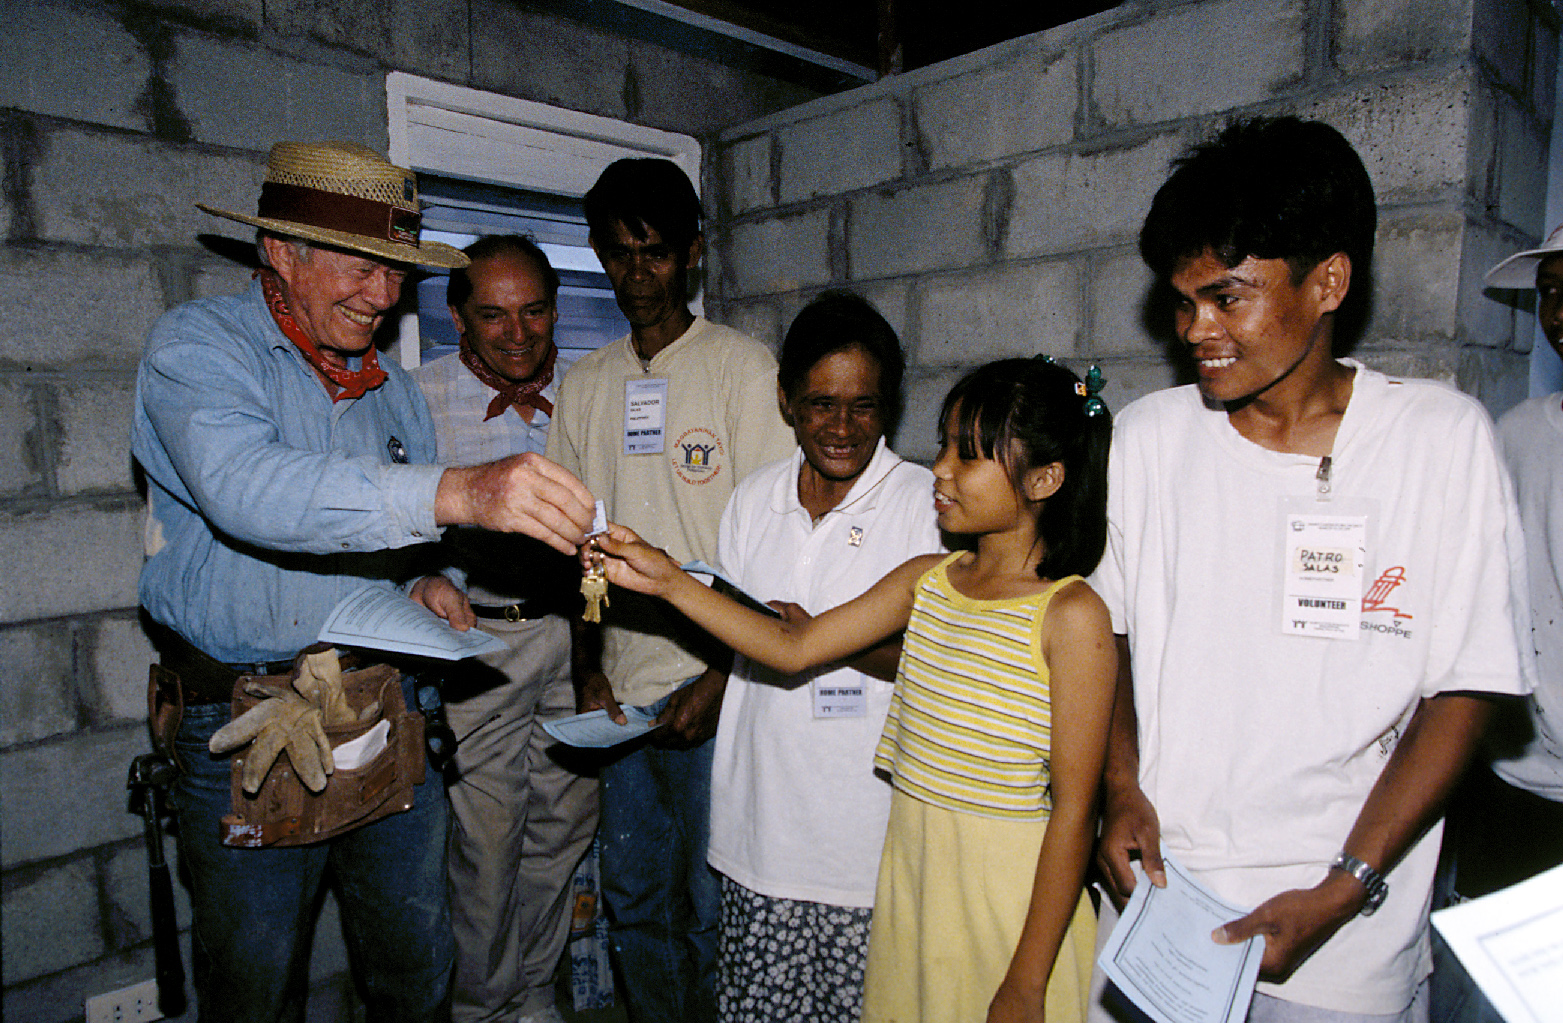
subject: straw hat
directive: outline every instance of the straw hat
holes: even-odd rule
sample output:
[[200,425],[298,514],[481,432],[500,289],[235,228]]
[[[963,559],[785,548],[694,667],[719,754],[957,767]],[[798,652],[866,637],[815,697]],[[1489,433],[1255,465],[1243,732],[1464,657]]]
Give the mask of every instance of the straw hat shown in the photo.
[[470,260],[456,248],[437,242],[418,242],[421,214],[414,173],[394,165],[372,149],[352,142],[279,142],[271,150],[256,216],[242,215],[204,203],[195,204],[203,211],[278,233],[364,253],[386,260],[444,268],[466,267]]
[[1522,252],[1508,258],[1489,270],[1485,277],[1486,285],[1498,288],[1527,289],[1535,287],[1537,269],[1540,263],[1549,257],[1563,255],[1563,226],[1559,226],[1547,238],[1540,247]]

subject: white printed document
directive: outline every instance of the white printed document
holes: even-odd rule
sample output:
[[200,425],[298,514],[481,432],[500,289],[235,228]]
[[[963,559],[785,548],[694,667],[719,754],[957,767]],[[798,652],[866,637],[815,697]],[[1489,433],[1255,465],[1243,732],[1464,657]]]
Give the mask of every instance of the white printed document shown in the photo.
[[1563,865],[1505,889],[1432,913],[1432,922],[1489,1001],[1508,1023],[1563,1023]]
[[453,660],[504,650],[505,646],[500,640],[477,629],[460,632],[420,604],[388,587],[366,587],[343,599],[328,616],[318,637],[319,641],[345,646],[362,647],[399,653]]
[[740,587],[734,579],[720,568],[698,560],[694,560],[679,566],[682,570],[696,578],[704,584],[729,597],[745,607],[770,617],[781,618],[780,613]]
[[543,727],[550,736],[567,745],[586,748],[606,748],[634,739],[660,726],[653,723],[656,717],[639,708],[626,706],[621,708],[626,717],[626,724],[620,725],[609,718],[606,710],[598,709],[554,721],[544,722]]
[[1210,936],[1217,927],[1246,915],[1250,911],[1224,902],[1199,884],[1170,857],[1164,857],[1167,888],[1156,888],[1146,877],[1138,861],[1133,864],[1138,879],[1133,893],[1098,960],[1108,978],[1138,1007],[1158,1023],[1242,1023],[1247,1014],[1264,949],[1262,938],[1256,937],[1235,945],[1218,945]]

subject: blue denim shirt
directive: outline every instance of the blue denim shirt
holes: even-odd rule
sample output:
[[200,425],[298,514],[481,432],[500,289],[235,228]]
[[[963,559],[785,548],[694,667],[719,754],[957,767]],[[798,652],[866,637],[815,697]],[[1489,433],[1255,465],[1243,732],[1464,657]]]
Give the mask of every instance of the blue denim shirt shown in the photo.
[[[391,586],[407,573],[393,549],[439,538],[433,503],[442,470],[435,466],[435,432],[422,394],[398,365],[385,365],[389,380],[363,397],[333,402],[309,365],[275,325],[257,282],[241,295],[190,302],[169,311],[154,326],[138,373],[131,449],[148,477],[147,557],[140,580],[140,601],[150,615],[217,659],[228,662],[284,659],[314,641],[325,617],[341,598],[367,584]],[[393,464],[392,448],[400,448],[411,464]]]

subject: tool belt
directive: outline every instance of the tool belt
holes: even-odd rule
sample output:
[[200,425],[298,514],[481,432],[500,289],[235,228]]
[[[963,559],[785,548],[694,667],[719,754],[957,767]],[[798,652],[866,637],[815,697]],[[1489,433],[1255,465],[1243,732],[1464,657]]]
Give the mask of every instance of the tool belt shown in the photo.
[[[359,768],[338,768],[328,777],[326,787],[319,794],[309,792],[294,772],[286,750],[278,756],[254,797],[244,792],[240,781],[248,748],[233,754],[231,777],[232,814],[223,817],[221,842],[234,847],[292,846],[325,840],[412,807],[415,787],[425,779],[423,715],[409,712],[403,697],[400,671],[386,664],[374,664],[354,670],[343,670],[342,685],[349,704],[356,711],[378,701],[381,715],[364,721],[325,727],[326,736],[334,748],[363,735],[385,718],[391,722],[386,747]],[[235,685],[231,707],[235,719],[261,700],[243,689],[246,684],[257,683],[278,689],[290,686],[290,676],[243,676]]]
[[[406,706],[398,669],[383,663],[362,665],[351,654],[341,659],[343,692],[352,711],[378,704],[379,713],[363,720],[323,728],[333,749],[364,735],[384,719],[390,723],[385,748],[357,768],[337,767],[320,793],[311,793],[295,773],[287,751],[280,752],[254,796],[243,791],[241,779],[249,746],[231,757],[231,813],[222,819],[220,841],[231,847],[284,847],[324,841],[413,806],[415,786],[423,783],[425,774],[424,717]],[[209,702],[210,687],[218,682],[212,664],[228,673],[227,698],[235,719],[264,699],[245,690],[257,684],[276,691],[290,688],[300,657],[291,662],[278,662],[264,666],[285,668],[268,674],[238,674],[234,669],[204,654],[179,637],[179,643],[211,664],[164,653],[164,663],[150,666],[149,706],[154,745],[170,756],[184,706]],[[197,682],[192,685],[169,668],[169,661],[187,669],[195,665]]]

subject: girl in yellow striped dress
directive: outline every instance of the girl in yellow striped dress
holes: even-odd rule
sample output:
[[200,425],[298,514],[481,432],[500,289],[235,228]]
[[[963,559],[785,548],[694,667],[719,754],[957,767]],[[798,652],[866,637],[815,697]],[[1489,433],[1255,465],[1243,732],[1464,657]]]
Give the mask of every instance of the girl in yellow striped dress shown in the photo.
[[1068,369],[1043,357],[990,363],[962,378],[944,402],[933,499],[942,530],[973,539],[969,552],[913,558],[853,601],[809,619],[770,620],[700,585],[627,528],[615,525],[599,541],[612,583],[663,597],[735,650],[789,674],[841,659],[906,630],[895,695],[875,761],[895,786],[871,929],[863,1019],[873,1023],[994,1023],[1016,1021],[1075,1023],[1085,1018],[1095,926],[1082,881],[1095,829],[1094,804],[1112,707],[1117,660],[1108,612],[1081,576],[1093,570],[1105,546],[1106,463],[1111,426],[1102,401]]

